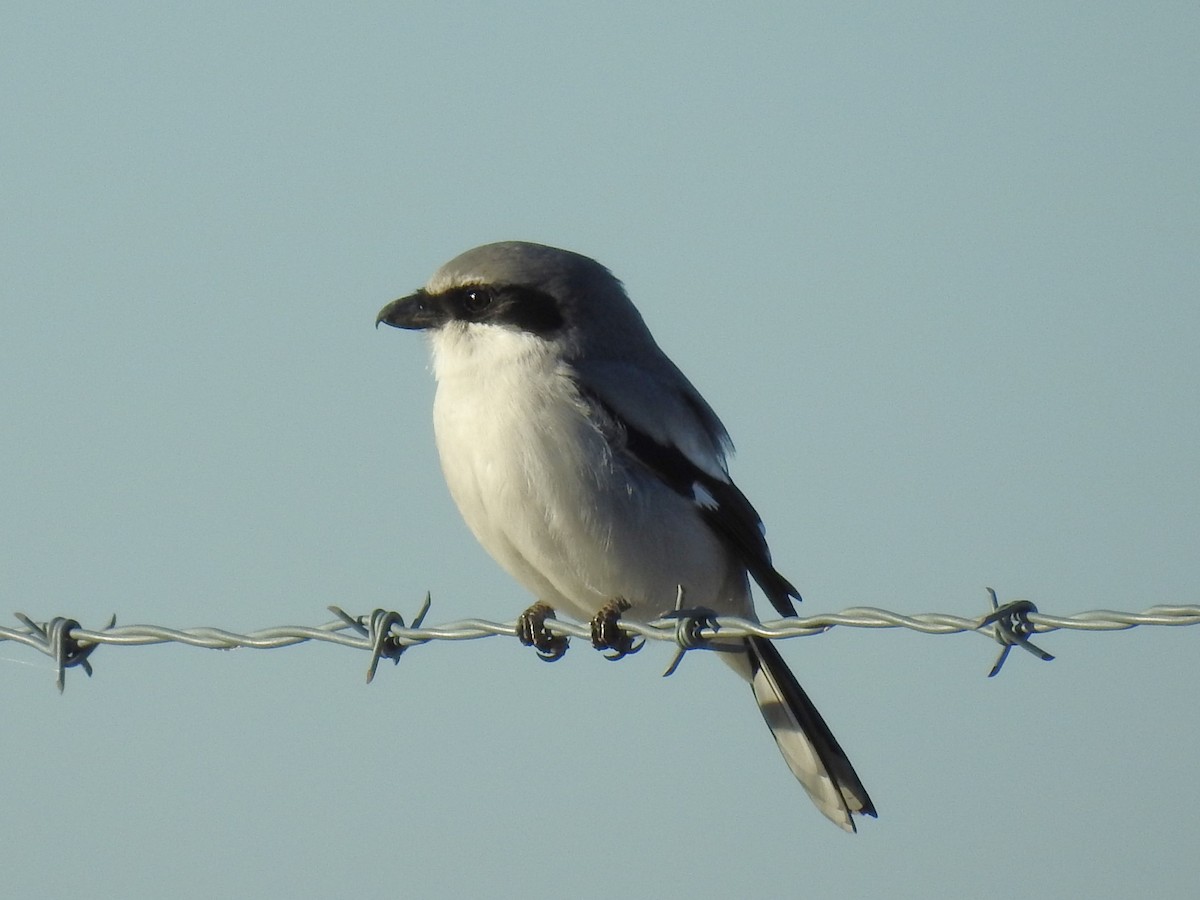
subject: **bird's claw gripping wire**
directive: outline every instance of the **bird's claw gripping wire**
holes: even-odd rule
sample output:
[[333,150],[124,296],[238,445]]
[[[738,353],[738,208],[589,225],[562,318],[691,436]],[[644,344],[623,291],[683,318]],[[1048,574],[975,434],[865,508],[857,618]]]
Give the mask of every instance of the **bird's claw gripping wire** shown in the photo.
[[339,617],[348,625],[371,642],[372,654],[366,679],[368,684],[372,682],[381,659],[386,658],[397,664],[403,652],[410,647],[426,641],[402,638],[391,633],[392,626],[420,628],[431,605],[431,595],[427,593],[422,605],[411,626],[406,626],[404,619],[398,612],[376,609],[369,616],[353,617],[337,606],[328,606],[329,610]]
[[645,644],[645,639],[637,639],[620,627],[619,621],[621,614],[631,608],[631,604],[623,598],[618,597],[604,605],[596,614],[590,622],[592,644],[596,650],[610,650],[614,652],[604,654],[606,659],[614,661],[639,652]]
[[[99,645],[95,643],[80,643],[72,635],[73,630],[83,628],[77,620],[60,617],[53,618],[43,626],[36,623],[23,613],[15,613],[16,617],[28,628],[31,634],[40,637],[44,645],[41,650],[56,661],[56,686],[60,694],[65,690],[65,669],[76,666],[82,668],[89,678],[94,673],[88,658]],[[115,627],[116,618],[114,613],[104,630]]]
[[546,620],[556,618],[555,610],[546,603],[538,602],[529,607],[518,617],[516,629],[518,639],[523,645],[533,647],[542,661],[551,662],[559,660],[565,655],[569,647],[569,637],[553,634],[545,625]]
[[1014,601],[1001,605],[994,590],[988,587],[993,612],[981,619],[977,628],[982,629],[989,625],[993,626],[992,634],[996,641],[1002,645],[1002,649],[988,677],[994,677],[999,673],[1013,646],[1019,646],[1044,661],[1051,661],[1055,657],[1028,641],[1027,635],[1035,633],[1035,626],[1028,618],[1029,613],[1037,613],[1037,608],[1031,601],[1023,600]]

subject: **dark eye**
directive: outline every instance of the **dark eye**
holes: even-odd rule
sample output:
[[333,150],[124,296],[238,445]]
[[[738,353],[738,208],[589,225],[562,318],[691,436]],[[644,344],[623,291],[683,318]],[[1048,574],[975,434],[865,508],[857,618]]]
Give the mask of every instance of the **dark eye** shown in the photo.
[[478,287],[465,290],[464,298],[464,307],[469,313],[476,314],[480,313],[489,307],[493,301],[494,297],[491,289],[486,287]]

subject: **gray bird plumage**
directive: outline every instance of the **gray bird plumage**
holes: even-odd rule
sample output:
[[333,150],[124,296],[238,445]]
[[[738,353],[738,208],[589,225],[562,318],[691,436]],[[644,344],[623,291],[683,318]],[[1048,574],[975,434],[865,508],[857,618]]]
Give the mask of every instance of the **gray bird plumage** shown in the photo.
[[[795,588],[773,566],[758,513],[728,476],[726,456],[732,445],[723,424],[695,388],[659,348],[618,280],[595,260],[564,250],[523,242],[502,242],[471,249],[442,266],[423,288],[384,307],[376,322],[430,333],[437,386],[434,415],[436,440],[447,484],[468,526],[489,553],[542,603],[586,621],[619,597],[627,606],[624,616],[647,621],[670,609],[681,585],[689,605],[754,619],[749,580],[754,578],[780,615],[794,615]],[[720,655],[747,680],[790,768],[825,815],[847,831],[855,828],[851,814],[875,815],[874,806],[834,736],[769,640],[753,638],[730,645]]]

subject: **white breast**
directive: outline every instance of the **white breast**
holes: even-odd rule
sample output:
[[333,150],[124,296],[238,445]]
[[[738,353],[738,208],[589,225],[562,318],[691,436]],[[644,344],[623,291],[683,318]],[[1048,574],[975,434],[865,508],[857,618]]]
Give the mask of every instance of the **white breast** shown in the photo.
[[689,603],[744,615],[751,607],[744,573],[699,517],[693,503],[662,485],[644,469],[615,457],[550,344],[537,337],[490,326],[453,324],[433,335],[434,367],[438,385],[434,408],[435,433],[443,470],[452,495],[471,531],[490,554],[537,598],[572,616],[587,619],[615,596],[630,601],[633,615],[651,618],[673,606],[677,585],[684,585]]

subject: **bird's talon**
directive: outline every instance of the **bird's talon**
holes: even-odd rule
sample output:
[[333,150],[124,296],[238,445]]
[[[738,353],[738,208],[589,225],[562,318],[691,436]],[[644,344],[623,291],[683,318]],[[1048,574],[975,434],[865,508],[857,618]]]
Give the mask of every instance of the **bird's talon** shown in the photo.
[[547,604],[538,602],[531,606],[517,618],[517,637],[523,645],[533,647],[542,661],[553,662],[562,658],[568,650],[569,640],[566,636],[553,634],[545,625],[546,619],[557,618],[554,609]]
[[615,661],[630,655],[634,655],[642,649],[645,643],[645,639],[630,639],[627,647],[616,648],[613,653],[604,653],[605,658],[611,661]]
[[606,659],[615,661],[636,653],[641,650],[645,643],[644,639],[637,639],[622,629],[619,624],[621,614],[631,608],[631,604],[623,598],[616,598],[600,609],[590,622],[593,647],[598,650],[611,650],[615,652],[604,654]]

